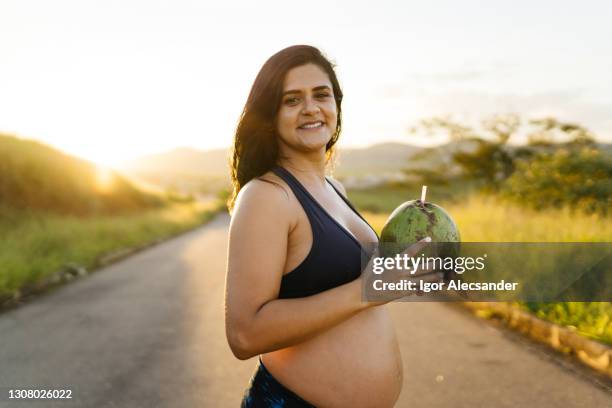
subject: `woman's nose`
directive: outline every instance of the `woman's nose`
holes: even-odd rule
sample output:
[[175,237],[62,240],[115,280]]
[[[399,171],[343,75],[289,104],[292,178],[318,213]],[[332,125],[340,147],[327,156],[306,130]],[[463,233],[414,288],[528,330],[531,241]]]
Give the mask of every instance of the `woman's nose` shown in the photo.
[[305,98],[304,103],[305,101],[304,106],[302,112],[304,114],[310,114],[317,113],[320,111],[319,107],[314,99],[310,98]]

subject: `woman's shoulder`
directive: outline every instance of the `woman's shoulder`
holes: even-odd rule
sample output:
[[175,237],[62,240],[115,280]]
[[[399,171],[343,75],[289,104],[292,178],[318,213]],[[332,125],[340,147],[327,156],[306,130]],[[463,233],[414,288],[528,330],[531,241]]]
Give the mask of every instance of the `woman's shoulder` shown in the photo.
[[286,183],[282,179],[272,172],[268,172],[257,178],[252,179],[244,185],[238,194],[236,201],[235,210],[243,211],[256,212],[260,210],[289,211],[291,208],[291,196],[289,193],[289,188]]

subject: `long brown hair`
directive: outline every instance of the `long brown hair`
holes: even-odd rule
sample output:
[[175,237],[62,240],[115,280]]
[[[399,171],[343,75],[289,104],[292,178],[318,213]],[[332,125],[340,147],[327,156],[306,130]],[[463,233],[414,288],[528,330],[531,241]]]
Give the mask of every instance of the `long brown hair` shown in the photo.
[[296,45],[284,49],[275,54],[266,61],[257,75],[238,123],[234,138],[230,167],[233,192],[228,201],[228,209],[231,211],[240,190],[247,182],[266,173],[277,163],[279,156],[278,140],[279,136],[276,127],[276,117],[281,105],[284,79],[288,71],[296,67],[311,63],[317,65],[326,72],[331,82],[337,109],[337,121],[336,130],[326,146],[326,155],[328,160],[332,155],[334,145],[337,141],[341,130],[341,105],[343,94],[334,70],[335,65],[330,62],[317,48],[306,45]]

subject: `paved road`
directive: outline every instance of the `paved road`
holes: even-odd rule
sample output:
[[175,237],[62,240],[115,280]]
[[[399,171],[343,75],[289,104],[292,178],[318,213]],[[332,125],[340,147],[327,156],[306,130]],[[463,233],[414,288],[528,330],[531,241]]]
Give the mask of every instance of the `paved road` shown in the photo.
[[[226,344],[223,320],[223,295],[228,217],[223,214],[206,226],[147,250],[0,316],[0,407],[237,407],[257,359],[242,362],[234,358]],[[404,359],[405,383],[398,407],[612,407],[612,393],[584,371],[560,357],[556,357],[504,330],[473,318],[457,306],[434,303],[405,303],[389,305],[397,327]],[[49,403],[17,402],[7,400],[7,388],[68,388],[73,390],[73,400]]]

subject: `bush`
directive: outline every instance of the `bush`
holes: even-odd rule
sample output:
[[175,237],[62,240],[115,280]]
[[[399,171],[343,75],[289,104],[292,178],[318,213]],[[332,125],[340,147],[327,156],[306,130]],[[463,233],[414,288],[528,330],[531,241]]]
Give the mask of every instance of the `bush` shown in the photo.
[[502,188],[503,194],[509,198],[536,209],[568,207],[590,213],[607,214],[612,205],[612,156],[590,147],[586,147],[579,150],[573,149],[561,149],[553,153],[542,154],[528,161],[518,163],[516,170],[506,181]]

